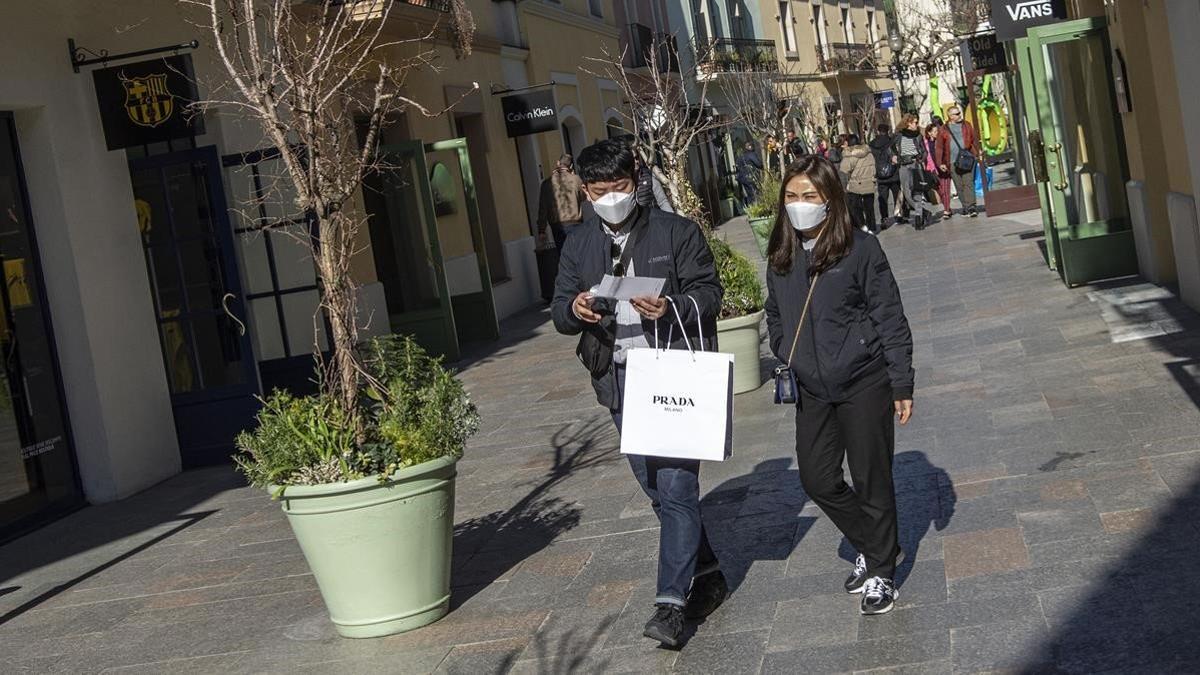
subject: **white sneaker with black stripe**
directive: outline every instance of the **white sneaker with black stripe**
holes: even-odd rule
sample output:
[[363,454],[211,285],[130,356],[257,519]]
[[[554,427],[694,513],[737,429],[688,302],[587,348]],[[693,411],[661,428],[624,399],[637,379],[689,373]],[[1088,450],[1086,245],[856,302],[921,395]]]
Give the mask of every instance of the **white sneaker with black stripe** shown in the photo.
[[861,614],[866,615],[882,614],[891,611],[899,595],[893,580],[876,576],[868,579],[863,588],[863,597],[861,603]]
[[852,594],[856,594],[862,592],[868,578],[866,560],[862,554],[858,554],[852,573],[847,578],[844,585],[846,592]]

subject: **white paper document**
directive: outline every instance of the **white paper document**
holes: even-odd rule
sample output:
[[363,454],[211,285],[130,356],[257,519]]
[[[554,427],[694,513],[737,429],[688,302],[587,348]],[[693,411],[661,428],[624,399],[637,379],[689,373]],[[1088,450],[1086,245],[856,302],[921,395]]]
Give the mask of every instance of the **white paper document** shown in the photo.
[[605,275],[593,295],[595,297],[614,299],[620,301],[627,301],[635,297],[649,297],[656,298],[661,295],[666,280],[662,278],[644,277],[615,277],[611,275]]

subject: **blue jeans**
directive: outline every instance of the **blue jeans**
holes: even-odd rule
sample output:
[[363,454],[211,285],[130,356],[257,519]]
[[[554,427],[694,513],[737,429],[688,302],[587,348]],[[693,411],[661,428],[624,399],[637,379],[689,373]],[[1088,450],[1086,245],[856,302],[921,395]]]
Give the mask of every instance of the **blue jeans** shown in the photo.
[[[650,499],[655,513],[660,522],[660,535],[656,603],[665,603],[683,606],[693,578],[716,571],[718,567],[717,558],[708,540],[701,516],[699,493],[699,461],[674,459],[637,455],[625,455],[642,489]],[[618,366],[617,371],[621,404],[623,408],[624,368]],[[622,425],[622,407],[611,411],[619,433]]]

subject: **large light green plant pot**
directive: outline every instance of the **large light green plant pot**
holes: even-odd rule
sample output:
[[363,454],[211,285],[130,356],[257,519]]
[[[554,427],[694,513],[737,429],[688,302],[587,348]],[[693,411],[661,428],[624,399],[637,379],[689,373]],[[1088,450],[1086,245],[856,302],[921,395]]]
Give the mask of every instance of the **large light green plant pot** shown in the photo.
[[762,385],[762,379],[759,360],[760,336],[760,326],[765,313],[762,309],[754,314],[718,321],[717,326],[719,347],[722,352],[734,354],[733,379],[733,390],[735,394],[754,390]]
[[769,240],[775,221],[775,215],[768,216],[749,219],[749,225],[754,235],[757,246],[761,256],[765,259],[767,255]]
[[441,458],[399,471],[381,484],[376,476],[345,483],[287,487],[280,499],[283,509],[318,584],[331,619],[340,635],[351,638],[377,637],[410,630],[432,623],[448,613],[449,604],[456,458]]

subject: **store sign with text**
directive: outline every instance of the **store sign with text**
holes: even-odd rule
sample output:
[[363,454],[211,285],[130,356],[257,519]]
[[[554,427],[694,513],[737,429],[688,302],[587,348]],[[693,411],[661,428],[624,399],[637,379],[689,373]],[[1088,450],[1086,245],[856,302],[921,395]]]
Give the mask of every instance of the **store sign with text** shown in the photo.
[[875,107],[877,109],[891,109],[895,107],[895,93],[893,89],[874,93]]
[[553,88],[546,88],[541,90],[509,95],[500,99],[507,133],[510,138],[556,130],[558,128],[557,109]]
[[996,39],[1000,41],[1006,41],[1025,37],[1029,28],[1057,22],[1068,18],[1066,0],[991,0],[991,23],[995,29]]
[[989,33],[970,37],[962,43],[966,53],[966,62],[970,64],[969,71],[981,71],[985,73],[1001,73],[1006,71],[1008,67],[1004,44],[996,39],[995,34]]
[[96,70],[93,74],[98,106],[108,150],[113,150],[204,134],[203,117],[188,110],[188,106],[199,98],[190,55],[184,54]]

